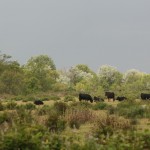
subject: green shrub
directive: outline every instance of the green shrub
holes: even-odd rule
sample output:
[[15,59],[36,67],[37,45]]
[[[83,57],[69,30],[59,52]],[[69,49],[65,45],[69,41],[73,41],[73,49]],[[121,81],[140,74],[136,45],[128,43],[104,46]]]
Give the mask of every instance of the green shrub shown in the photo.
[[29,96],[26,96],[23,100],[23,102],[34,101],[35,100],[35,96],[27,95]]
[[105,139],[102,138],[99,138],[97,141],[100,145],[99,144],[100,148],[100,149],[105,150],[105,149],[120,150],[120,149],[123,150],[141,150],[145,149],[143,150],[148,150],[150,146],[150,132],[144,133],[137,133],[137,131],[131,130],[129,130],[129,131],[125,133],[123,132],[116,132],[113,134],[115,135]]
[[76,107],[81,108],[92,108],[94,106],[90,103],[82,101],[81,102],[77,101],[79,102],[72,102],[70,105],[70,107],[75,107],[78,108]]
[[0,100],[0,111],[2,111],[6,108],[5,107]]
[[68,102],[71,101],[75,102],[75,97],[70,95],[66,95],[64,98],[64,102]]
[[16,109],[17,113],[18,118],[17,116],[16,120],[17,118],[16,123],[21,124],[25,125],[23,124],[29,124],[27,123],[31,124],[34,120],[33,119],[32,110],[29,109],[28,111],[25,107],[18,107],[18,109]]
[[43,101],[48,101],[50,99],[47,97],[45,97],[40,99]]
[[49,131],[56,132],[63,131],[64,130],[66,126],[66,122],[64,118],[59,116],[57,112],[52,110],[49,114],[47,119],[46,122],[46,126],[48,127]]
[[16,102],[12,101],[10,103],[9,101],[6,105],[6,108],[10,110],[14,110],[16,108],[17,104]]
[[29,110],[33,110],[37,107],[35,105],[31,103],[28,103],[24,105],[25,109]]
[[23,100],[24,98],[25,97],[21,95],[17,95],[19,96],[16,96],[10,99],[12,100],[19,101],[19,100]]
[[49,96],[49,99],[52,100],[58,100],[62,99],[58,96],[56,95],[53,95]]
[[65,139],[57,135],[54,135],[50,137],[49,143],[48,146],[49,144],[49,149],[52,150],[58,150],[65,149]]
[[19,128],[15,131],[13,131],[6,134],[1,138],[0,147],[1,150],[19,150],[17,149],[24,150],[41,150],[41,143],[42,145],[41,138],[41,134],[39,134],[39,132],[33,134],[31,130],[29,131],[31,132],[27,132],[26,127],[25,129],[21,128],[21,129]]
[[49,113],[52,108],[51,106],[45,105],[44,106],[38,109],[37,110],[37,114],[41,116],[44,115],[49,114]]
[[20,109],[22,108],[28,110],[33,110],[37,107],[35,105],[31,103],[28,103],[23,105],[19,105],[15,108]]
[[109,105],[110,106],[107,106],[106,110],[107,109],[109,114],[114,114],[116,112],[116,108],[113,106]]
[[68,105],[66,103],[62,102],[55,102],[54,105],[54,107],[58,113],[58,114],[63,115],[68,107]]
[[115,114],[116,113],[119,115],[124,116],[130,118],[139,118],[148,117],[149,115],[150,110],[147,108],[143,108],[141,104],[137,102],[133,101],[125,101],[127,102],[122,102],[118,104],[115,110]]
[[102,110],[107,108],[105,107],[109,106],[107,104],[102,102],[103,103],[99,102],[101,103],[96,103],[93,107],[94,110]]
[[11,122],[11,119],[8,113],[4,112],[2,113],[0,113],[0,124],[4,123],[6,121],[7,122]]

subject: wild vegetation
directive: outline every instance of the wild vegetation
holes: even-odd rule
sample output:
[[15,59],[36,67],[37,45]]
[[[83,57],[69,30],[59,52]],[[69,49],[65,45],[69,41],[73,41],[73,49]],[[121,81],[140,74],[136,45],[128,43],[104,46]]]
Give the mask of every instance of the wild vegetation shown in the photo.
[[[57,70],[55,65],[52,59],[46,55],[31,57],[25,65],[20,65],[17,61],[13,61],[11,57],[5,54],[1,54],[0,57],[0,150],[14,150],[18,149],[25,150],[58,150],[62,149],[73,150],[104,150],[108,149],[117,150],[146,150],[150,149],[150,100],[141,100],[140,93],[150,93],[150,75],[133,69],[123,73],[119,72],[114,66],[104,65],[100,67],[97,73],[93,72],[87,65],[79,64],[70,68],[69,70]],[[98,96],[106,100],[103,102],[93,102],[79,101],[78,96],[80,92],[89,94],[92,96]],[[115,96],[124,96],[128,98],[122,102],[116,101],[108,101],[105,96],[105,91],[111,91],[115,92]],[[44,105],[37,106],[33,103],[36,99],[43,101]]]

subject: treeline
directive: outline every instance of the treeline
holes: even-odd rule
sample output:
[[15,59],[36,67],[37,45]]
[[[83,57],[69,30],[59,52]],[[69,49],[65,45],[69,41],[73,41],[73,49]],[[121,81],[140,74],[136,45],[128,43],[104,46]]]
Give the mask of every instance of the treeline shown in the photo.
[[45,55],[41,55],[32,57],[28,60],[26,64],[20,65],[18,61],[13,61],[11,56],[9,56],[6,54],[0,54],[0,93],[2,94],[21,95],[25,95],[38,92],[44,92],[52,90],[53,91],[72,91],[89,93],[93,95],[104,97],[104,91],[114,91],[118,95],[123,95],[129,98],[139,98],[140,92],[150,92],[150,74],[147,74],[134,69],[129,70],[124,73],[122,73],[112,66],[106,65],[100,66],[97,73],[91,70],[87,65],[81,64],[74,66],[67,70],[57,70],[54,62],[49,56]]

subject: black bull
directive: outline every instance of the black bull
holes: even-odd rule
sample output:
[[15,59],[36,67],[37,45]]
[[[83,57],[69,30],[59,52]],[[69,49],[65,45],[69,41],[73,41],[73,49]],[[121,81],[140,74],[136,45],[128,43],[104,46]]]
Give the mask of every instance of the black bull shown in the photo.
[[114,99],[112,100],[115,101],[115,96],[114,92],[105,92],[105,96],[106,96],[108,100],[110,99]]
[[121,101],[128,99],[127,98],[123,96],[118,96],[116,99],[116,100]]
[[96,102],[100,102],[105,100],[99,97],[94,96],[94,101]]
[[34,103],[36,105],[43,105],[44,104],[43,101],[39,100],[35,100]]
[[150,94],[142,93],[141,94],[141,99],[144,100],[150,99]]
[[84,94],[80,93],[79,96],[79,101],[83,100],[90,101],[92,104],[93,100],[92,98],[91,95],[87,94]]

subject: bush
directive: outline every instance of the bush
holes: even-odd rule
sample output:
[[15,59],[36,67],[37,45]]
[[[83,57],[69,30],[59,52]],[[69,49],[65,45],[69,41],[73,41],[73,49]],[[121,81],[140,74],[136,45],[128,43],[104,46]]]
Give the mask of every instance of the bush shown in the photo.
[[1,101],[0,102],[0,111],[3,111],[5,108]]
[[69,121],[69,127],[75,129],[73,128],[79,129],[81,125],[81,124],[77,119],[76,121],[76,117],[72,117]]
[[14,110],[16,108],[17,104],[16,102],[12,101],[10,103],[9,101],[6,105],[6,108],[10,110]]
[[94,110],[102,110],[107,108],[105,107],[109,106],[107,104],[102,102],[103,103],[99,102],[101,103],[96,103],[93,107]]
[[115,110],[115,114],[116,113],[119,115],[124,116],[130,118],[136,118],[149,117],[149,115],[150,109],[146,108],[143,108],[141,104],[137,102],[131,101],[125,101],[127,102],[122,102],[118,104]]
[[62,99],[58,96],[56,95],[53,95],[49,96],[49,99],[52,100],[58,100]]
[[110,114],[114,114],[116,110],[117,109],[113,106],[109,105],[110,106],[107,106],[108,113]]
[[25,109],[29,110],[33,110],[37,107],[35,105],[31,103],[26,103],[28,104],[24,105]]
[[144,133],[137,133],[137,131],[131,130],[129,130],[129,131],[125,133],[123,132],[115,132],[114,136],[113,136],[109,138],[104,139],[106,140],[102,139],[98,139],[97,141],[100,145],[98,146],[100,146],[102,150],[108,149],[123,150],[133,149],[136,150],[148,150],[150,146],[150,132]]
[[93,132],[95,137],[100,138],[104,138],[104,139],[108,138],[113,135],[115,131],[122,130],[126,130],[131,128],[130,122],[126,119],[118,117],[114,115],[108,115],[106,116],[102,116],[99,118],[98,119],[95,126],[94,125]]
[[73,102],[75,101],[75,97],[70,95],[66,95],[64,98],[64,102],[74,101]]
[[70,107],[75,107],[78,108],[76,107],[81,108],[92,108],[94,106],[92,104],[87,102],[82,101],[80,102],[74,102],[70,104]]
[[23,100],[24,98],[25,97],[21,95],[17,95],[19,96],[16,96],[10,99],[12,100],[19,101],[19,100]]
[[65,149],[65,139],[57,135],[54,135],[50,137],[50,140],[48,144],[49,145],[49,149],[52,150],[58,150]]
[[33,116],[30,109],[28,110],[24,108],[26,107],[17,107],[19,108],[15,111],[17,111],[17,115],[18,117],[16,119],[16,123],[20,124],[24,124],[22,125],[27,124],[29,123],[30,125],[34,120],[33,121]]
[[47,97],[45,97],[40,99],[43,101],[48,101],[50,99]]
[[49,131],[56,132],[63,131],[64,130],[66,126],[66,122],[64,118],[63,117],[59,117],[59,115],[57,114],[58,113],[52,110],[48,116],[47,120],[46,121],[46,126],[48,127]]
[[58,114],[62,115],[66,113],[65,112],[68,107],[69,106],[65,103],[61,102],[55,102],[54,105],[54,107],[58,113]]
[[45,105],[44,106],[40,108],[37,110],[37,114],[41,116],[44,115],[49,114],[50,110],[52,109],[51,106]]
[[29,96],[31,95],[27,96],[25,97],[27,98],[23,99],[24,102],[33,101],[35,100],[35,96]]
[[35,105],[31,103],[28,103],[24,105],[19,105],[15,108],[20,109],[33,110],[37,107]]
[[8,113],[4,112],[2,113],[0,113],[0,124],[4,123],[6,121],[7,122],[11,122],[11,118]]
[[79,129],[80,125],[85,123],[89,121],[92,121],[94,119],[94,115],[93,114],[89,109],[86,108],[82,109],[84,108],[80,108],[76,107],[78,108],[71,108],[66,111],[65,116],[68,123],[71,128],[75,127],[75,128]]
[[34,135],[30,129],[30,132],[27,132],[26,127],[25,129],[21,128],[22,129],[18,128],[17,130],[10,132],[6,134],[1,138],[0,147],[1,150],[18,150],[16,149],[25,150],[40,150],[41,148],[41,134],[37,133],[34,133]]

